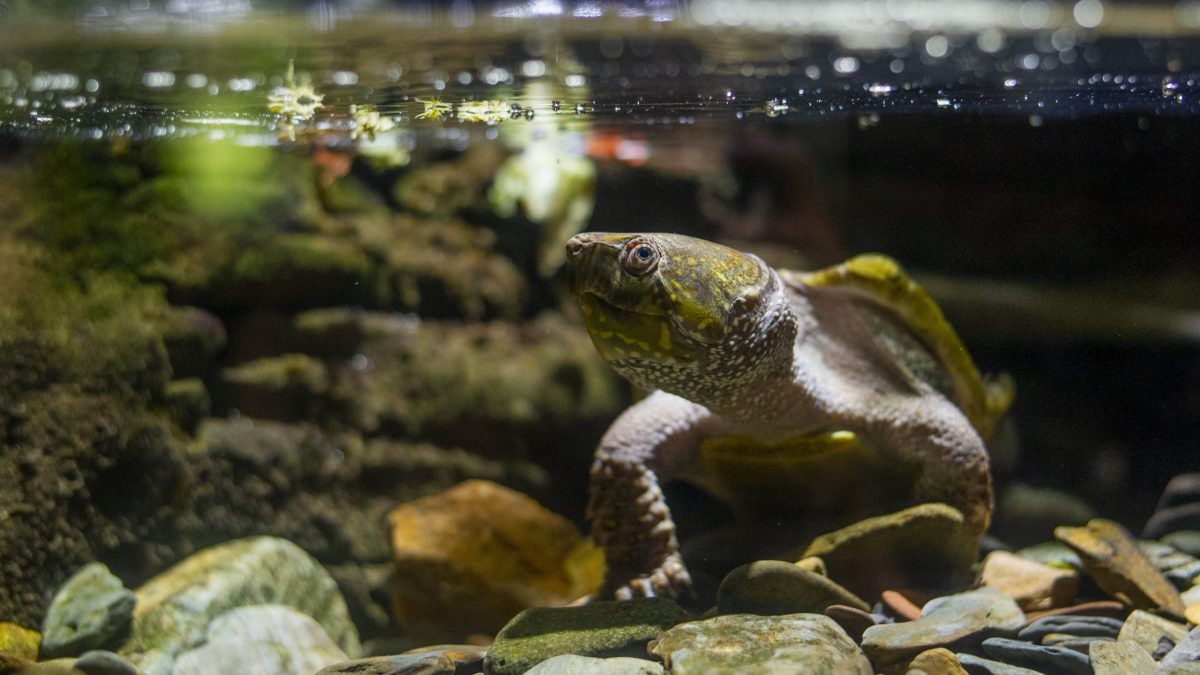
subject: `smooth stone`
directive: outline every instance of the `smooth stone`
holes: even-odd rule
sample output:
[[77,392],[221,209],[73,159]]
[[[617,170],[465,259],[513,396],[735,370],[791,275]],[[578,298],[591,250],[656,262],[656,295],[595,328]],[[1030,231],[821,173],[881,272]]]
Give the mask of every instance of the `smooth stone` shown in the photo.
[[990,638],[982,642],[983,651],[992,658],[1002,662],[1043,672],[1049,675],[1091,675],[1092,670],[1087,656],[1076,651],[1059,647],[1036,645],[1026,642],[1002,638]]
[[965,592],[939,597],[929,601],[922,609],[921,617],[926,618],[950,614],[963,613],[980,609],[986,613],[989,627],[1002,631],[1017,632],[1026,622],[1026,616],[1013,600],[1001,592],[987,587]]
[[1138,547],[1156,568],[1179,590],[1185,590],[1191,587],[1196,581],[1200,581],[1200,559],[1167,543],[1158,541],[1138,541]]
[[38,654],[41,637],[38,632],[10,622],[0,622],[0,655],[5,655],[27,660],[35,660]]
[[1163,575],[1170,581],[1180,590],[1185,590],[1200,584],[1200,560],[1178,566],[1167,570]]
[[1068,546],[1058,541],[1048,541],[1023,548],[1015,552],[1017,556],[1030,561],[1039,563],[1057,569],[1081,571],[1084,567],[1080,556]]
[[941,647],[954,647],[964,644],[977,644],[989,627],[986,611],[975,610],[968,613],[928,618],[924,617],[913,621],[872,626],[864,631],[862,639],[862,648],[875,664],[882,667],[905,661],[924,651]]
[[717,593],[716,605],[718,614],[739,614],[778,615],[810,612],[821,613],[831,605],[846,605],[865,611],[870,609],[864,601],[829,579],[791,563],[772,560],[763,560],[740,566],[729,573],[721,583]]
[[1171,651],[1164,656],[1160,663],[1162,668],[1196,662],[1200,662],[1200,627],[1194,627]]
[[478,673],[487,649],[472,645],[441,645],[420,648],[400,655],[380,656],[336,663],[319,670],[317,675],[454,675],[458,673]]
[[543,662],[528,671],[524,675],[662,675],[666,672],[661,664],[643,659],[628,657],[600,658],[572,655],[560,655]]
[[[529,496],[488,480],[467,480],[446,491],[404,503],[388,515],[395,572],[392,588],[393,617],[410,640],[433,641],[462,640],[471,634],[493,634],[524,608],[561,606],[597,590],[602,572],[602,555],[570,520],[545,508]],[[575,565],[581,559],[595,560],[594,565]]]
[[563,654],[602,657],[645,655],[647,643],[669,628],[690,619],[689,615],[673,601],[661,598],[643,599],[624,601],[602,601],[574,607],[532,608],[522,611],[500,630],[483,661],[483,671],[489,675],[521,674],[544,660]]
[[798,560],[795,565],[810,572],[823,576],[828,576],[828,572],[825,563],[821,558],[813,556]]
[[1091,601],[1052,610],[1048,610],[1028,613],[1027,618],[1033,620],[1053,616],[1093,616],[1123,619],[1130,611],[1126,605],[1113,600],[1104,600],[1102,601]]
[[1116,642],[1115,638],[1105,637],[1084,637],[1062,634],[1052,634],[1047,636],[1042,640],[1041,644],[1045,646],[1059,647],[1072,650],[1086,655],[1090,653],[1090,647],[1093,643],[1100,642]]
[[962,666],[954,653],[944,648],[938,648],[925,651],[921,653],[911,661],[905,675],[968,675],[966,670]]
[[1025,611],[1050,609],[1066,605],[1076,596],[1078,589],[1078,572],[1060,569],[1022,558],[1015,554],[1002,551],[996,551],[989,554],[984,560],[981,573],[981,585],[999,590],[1013,599]]
[[849,675],[854,674],[871,675],[873,670],[860,649],[838,624],[828,617],[816,614],[797,614],[767,617],[744,614],[723,616],[681,624],[665,632],[650,644],[649,652],[660,657],[672,675],[733,675],[750,672],[763,675],[800,673]]
[[1162,541],[1190,555],[1200,558],[1200,530],[1194,529],[1189,530],[1180,530],[1173,532],[1161,537]]
[[894,615],[898,618],[911,621],[920,617],[921,611],[920,607],[903,594],[897,591],[891,590],[886,590],[881,593],[881,600],[883,605]]
[[1018,639],[1039,644],[1045,636],[1055,634],[1067,634],[1083,637],[1097,637],[1118,638],[1124,624],[1121,620],[1108,617],[1064,615],[1039,618],[1031,622],[1017,633]]
[[971,675],[1045,675],[1037,671],[976,656],[971,654],[960,653],[956,655],[964,669]]
[[213,620],[207,629],[207,641],[204,645],[181,654],[175,661],[173,675],[221,675],[234,672],[250,672],[277,675],[308,675],[328,665],[346,660],[347,656],[329,637],[317,622],[289,607],[278,605],[258,605],[231,610]]
[[176,657],[185,650],[202,642],[211,621],[230,610],[240,607],[267,604],[286,605],[315,620],[340,649],[351,656],[357,655],[359,647],[358,636],[336,583],[319,563],[295,544],[275,537],[252,537],[225,543],[196,553],[148,581],[137,590],[138,600],[130,636],[118,651],[149,675],[169,675]]
[[1126,620],[1118,636],[1118,641],[1135,643],[1151,655],[1160,658],[1187,636],[1187,626],[1142,610],[1134,610]]
[[81,655],[74,661],[73,668],[88,675],[140,675],[141,671],[128,661],[113,652],[105,650],[91,650]]
[[1186,663],[1175,664],[1168,666],[1160,666],[1156,675],[1200,675],[1200,662],[1184,662]]
[[945,588],[967,583],[971,577],[970,569],[978,554],[977,537],[960,512],[945,504],[931,503],[918,505],[901,511],[864,520],[814,539],[800,557],[816,556],[824,560],[831,578],[860,597],[874,599],[887,588]]
[[53,598],[43,624],[41,654],[46,659],[78,655],[89,650],[114,645],[129,628],[137,598],[103,563],[93,562],[84,566],[66,581]]
[[1093,519],[1084,527],[1058,527],[1054,535],[1076,551],[1083,561],[1086,571],[1106,593],[1136,609],[1151,609],[1182,617],[1185,609],[1176,589],[1151,563],[1139,549],[1129,533],[1117,523],[1102,519]]
[[879,622],[875,616],[868,612],[844,605],[831,605],[825,609],[825,614],[838,623],[855,642],[861,642],[862,636],[865,630]]
[[1200,473],[1192,473],[1175,476],[1171,479],[1165,488],[1155,512],[1147,522],[1143,530],[1143,535],[1149,538],[1158,538],[1175,531],[1200,529]]
[[1157,665],[1149,653],[1136,643],[1130,642],[1096,642],[1091,645],[1089,651],[1089,659],[1095,675],[1154,675]]

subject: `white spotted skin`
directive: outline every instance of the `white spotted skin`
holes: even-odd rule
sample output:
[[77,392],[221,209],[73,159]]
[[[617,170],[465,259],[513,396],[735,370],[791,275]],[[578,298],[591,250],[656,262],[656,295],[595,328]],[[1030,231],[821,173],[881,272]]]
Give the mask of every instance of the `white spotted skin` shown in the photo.
[[701,441],[733,433],[770,441],[798,435],[837,430],[853,430],[890,459],[917,467],[911,502],[945,502],[961,510],[979,535],[987,529],[992,506],[992,488],[986,447],[961,410],[936,390],[916,377],[872,336],[875,329],[849,295],[834,288],[811,288],[784,281],[773,270],[760,304],[747,315],[735,319],[725,340],[697,364],[683,365],[626,358],[611,365],[638,386],[657,390],[621,415],[602,438],[593,464],[589,516],[597,543],[604,549],[609,569],[599,597],[690,596],[691,581],[679,552],[670,512],[662,496],[661,483],[697,470]]

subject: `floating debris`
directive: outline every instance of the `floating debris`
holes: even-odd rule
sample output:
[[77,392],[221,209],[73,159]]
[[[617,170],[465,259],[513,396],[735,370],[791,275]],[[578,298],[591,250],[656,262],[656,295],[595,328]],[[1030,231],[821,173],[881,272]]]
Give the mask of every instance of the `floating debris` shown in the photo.
[[273,113],[285,115],[287,123],[311,119],[316,111],[323,107],[324,95],[316,92],[310,82],[296,83],[294,76],[294,62],[289,62],[287,73],[284,84],[274,89],[268,96],[268,109]]
[[434,97],[429,99],[421,98],[416,98],[418,102],[423,104],[424,108],[422,112],[416,115],[417,119],[438,121],[455,116],[453,104],[441,101],[439,98]]
[[350,113],[354,123],[354,127],[351,132],[351,138],[355,140],[365,136],[368,140],[375,140],[376,134],[389,131],[395,128],[395,122],[391,118],[382,116],[374,105],[366,104],[361,106],[352,104],[350,108]]

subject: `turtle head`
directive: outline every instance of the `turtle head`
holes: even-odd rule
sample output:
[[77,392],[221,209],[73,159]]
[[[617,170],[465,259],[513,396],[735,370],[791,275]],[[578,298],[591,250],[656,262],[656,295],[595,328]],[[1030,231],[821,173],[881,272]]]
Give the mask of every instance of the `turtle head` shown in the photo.
[[570,291],[579,301],[587,330],[597,349],[607,361],[640,386],[666,388],[650,374],[669,369],[711,365],[713,355],[728,352],[731,342],[737,344],[740,334],[751,329],[764,318],[763,305],[768,293],[778,288],[778,278],[758,257],[707,241],[675,234],[588,233],[575,236],[566,243]]

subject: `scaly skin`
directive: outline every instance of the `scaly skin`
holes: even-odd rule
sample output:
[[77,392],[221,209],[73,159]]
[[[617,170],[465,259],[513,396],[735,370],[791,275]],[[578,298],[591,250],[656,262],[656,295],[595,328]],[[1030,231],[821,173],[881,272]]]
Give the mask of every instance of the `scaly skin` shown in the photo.
[[841,289],[805,286],[789,276],[787,283],[757,257],[708,242],[678,235],[588,234],[575,236],[567,244],[570,288],[581,304],[586,326],[599,352],[616,370],[640,388],[657,390],[621,415],[602,438],[592,467],[589,513],[595,539],[604,551],[609,569],[599,597],[687,596],[692,584],[678,550],[674,525],[659,484],[697,469],[701,442],[734,434],[768,442],[838,429],[854,431],[890,459],[916,468],[912,502],[941,501],[961,509],[978,534],[987,530],[992,506],[991,481],[985,444],[960,408],[906,367],[903,354],[877,340],[879,325]]

